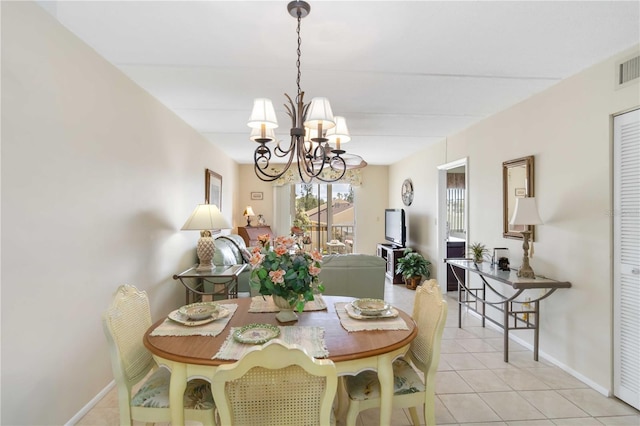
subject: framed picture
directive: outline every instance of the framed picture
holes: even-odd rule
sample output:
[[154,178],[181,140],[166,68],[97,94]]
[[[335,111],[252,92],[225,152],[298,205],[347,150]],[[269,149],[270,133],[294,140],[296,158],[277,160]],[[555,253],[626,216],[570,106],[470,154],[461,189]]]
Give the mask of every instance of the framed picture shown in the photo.
[[515,188],[515,196],[518,197],[525,197],[526,195],[526,189],[524,188]]
[[251,192],[250,196],[251,200],[263,200],[263,192]]
[[222,211],[221,201],[222,193],[222,177],[220,174],[216,173],[209,169],[205,169],[205,204],[214,204]]

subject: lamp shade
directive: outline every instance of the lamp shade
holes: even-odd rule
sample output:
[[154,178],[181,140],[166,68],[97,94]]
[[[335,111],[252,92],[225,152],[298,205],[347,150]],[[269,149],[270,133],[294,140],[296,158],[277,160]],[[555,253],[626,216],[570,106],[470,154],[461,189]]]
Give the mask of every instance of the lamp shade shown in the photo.
[[259,129],[264,125],[266,129],[270,129],[277,128],[278,126],[274,108],[271,100],[266,98],[255,98],[251,115],[247,124],[250,127]]
[[317,98],[312,98],[306,118],[304,126],[308,128],[314,128],[321,124],[324,129],[329,129],[335,126],[334,116],[328,99],[323,97],[315,97]]
[[243,216],[255,216],[255,213],[253,211],[251,206],[247,206],[245,210],[244,211]]
[[335,121],[336,125],[332,128],[327,131],[326,136],[331,142],[335,142],[339,139],[341,143],[350,142],[351,138],[347,127],[345,118],[341,116],[334,116]]
[[537,225],[543,223],[539,216],[535,197],[526,197],[522,198],[517,198],[516,201],[515,210],[510,222],[511,225]]
[[184,230],[198,230],[229,229],[231,227],[216,205],[210,204],[199,204],[187,220],[181,229]]

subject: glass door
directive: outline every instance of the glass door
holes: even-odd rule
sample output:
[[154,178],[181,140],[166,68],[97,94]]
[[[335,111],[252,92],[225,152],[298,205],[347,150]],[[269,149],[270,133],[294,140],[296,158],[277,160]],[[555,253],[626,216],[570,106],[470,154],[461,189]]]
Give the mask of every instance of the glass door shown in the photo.
[[314,248],[325,254],[336,253],[352,253],[355,235],[355,213],[353,188],[348,184],[297,184],[292,187],[294,194],[294,209],[295,213],[293,226],[296,232],[301,233],[301,239],[306,250]]

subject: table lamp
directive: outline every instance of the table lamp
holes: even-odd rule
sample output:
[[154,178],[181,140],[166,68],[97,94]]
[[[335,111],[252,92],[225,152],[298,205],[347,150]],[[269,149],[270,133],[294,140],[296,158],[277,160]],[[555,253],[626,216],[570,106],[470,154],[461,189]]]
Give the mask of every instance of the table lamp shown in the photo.
[[229,229],[231,227],[216,205],[210,204],[199,204],[196,208],[181,229],[184,230],[196,230],[200,231],[200,237],[197,244],[197,255],[200,262],[195,271],[211,271],[214,267],[212,262],[215,252],[215,244],[213,239],[211,230]]
[[253,211],[251,206],[247,206],[244,211],[243,214],[243,216],[247,217],[247,227],[251,227],[251,216],[255,216],[255,214]]
[[[516,198],[515,211],[509,223],[512,225],[524,225],[526,226],[542,224],[543,223],[539,216],[536,203],[535,197]],[[523,238],[523,243],[522,247],[524,251],[522,264],[516,275],[522,278],[535,278],[534,272],[529,264],[529,239],[532,231],[527,226],[524,231],[521,231]]]

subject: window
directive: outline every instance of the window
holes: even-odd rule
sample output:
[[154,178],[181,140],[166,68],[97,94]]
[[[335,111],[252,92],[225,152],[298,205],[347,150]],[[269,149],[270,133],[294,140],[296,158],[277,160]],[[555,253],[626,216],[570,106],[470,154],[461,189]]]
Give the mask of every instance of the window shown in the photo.
[[355,233],[354,194],[352,186],[348,184],[297,184],[292,186],[294,204],[292,207],[295,212],[293,226],[299,227],[302,232],[300,237],[305,249],[315,248],[324,253],[352,253]]
[[465,213],[465,200],[466,196],[465,185],[465,175],[464,171],[460,172],[457,168],[447,173],[447,218],[448,236],[462,238],[464,239],[466,235],[464,211]]

